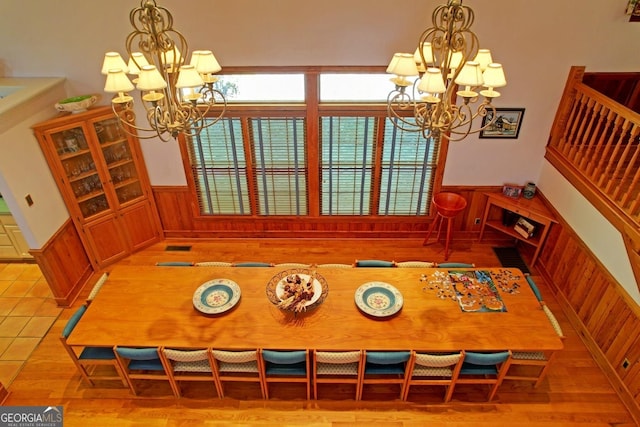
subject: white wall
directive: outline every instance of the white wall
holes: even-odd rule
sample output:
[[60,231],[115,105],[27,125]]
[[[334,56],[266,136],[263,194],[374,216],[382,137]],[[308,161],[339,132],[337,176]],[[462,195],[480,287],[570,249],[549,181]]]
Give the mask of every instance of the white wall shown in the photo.
[[[585,65],[588,71],[639,71],[640,55],[636,55],[640,42],[640,23],[630,23],[624,12],[627,0],[491,0],[464,0],[475,9],[476,21],[474,28],[483,47],[491,47],[495,61],[504,63],[509,83],[496,103],[500,107],[522,107],[526,110],[519,139],[513,140],[490,140],[473,137],[452,146],[445,174],[445,184],[456,185],[472,184],[483,185],[536,181],[540,173],[544,148],[555,111],[571,65]],[[173,12],[176,28],[184,33],[193,49],[211,48],[224,66],[273,65],[385,65],[395,51],[413,51],[420,35],[430,24],[432,10],[445,0],[409,0],[399,3],[395,0],[328,0],[311,2],[294,0],[159,0],[158,4]],[[141,3],[137,0],[111,0],[107,2],[76,0],[41,1],[37,0],[5,0],[2,4],[3,23],[0,27],[0,76],[61,76],[67,77],[69,94],[102,93],[104,82],[99,70],[104,52],[113,49],[124,54],[125,37],[130,31],[128,12]],[[184,174],[175,142],[157,143],[147,141],[142,144],[153,185],[184,185]]]
[[607,219],[600,214],[550,163],[544,161],[541,175],[538,185],[541,190],[554,207],[597,257],[613,276],[636,302],[640,305],[640,293],[634,277],[621,233],[616,230]]

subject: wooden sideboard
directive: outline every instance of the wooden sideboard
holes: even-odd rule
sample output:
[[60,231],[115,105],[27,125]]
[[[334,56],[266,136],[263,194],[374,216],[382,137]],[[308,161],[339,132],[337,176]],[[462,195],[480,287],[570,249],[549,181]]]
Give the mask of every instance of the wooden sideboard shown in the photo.
[[[550,211],[539,197],[535,196],[531,199],[509,197],[499,193],[484,193],[488,198],[482,221],[479,239],[481,242],[486,226],[492,228],[534,247],[535,251],[531,261],[532,266],[535,264],[552,224],[557,222]],[[532,237],[527,238],[521,235],[514,230],[513,225],[508,225],[504,223],[502,218],[503,210],[509,211],[516,215],[533,221],[538,224],[538,228]]]

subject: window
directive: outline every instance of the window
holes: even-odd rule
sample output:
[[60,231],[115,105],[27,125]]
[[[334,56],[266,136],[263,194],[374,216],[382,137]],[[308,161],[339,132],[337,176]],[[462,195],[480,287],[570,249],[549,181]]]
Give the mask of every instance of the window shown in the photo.
[[[267,82],[258,74],[238,75],[238,87],[251,87],[243,81],[254,79],[251,95],[242,95],[241,99],[252,104],[231,101],[225,118],[204,130],[200,136],[187,141],[193,179],[201,216],[229,215],[273,217],[420,216],[428,215],[439,156],[439,141],[425,141],[421,134],[399,131],[386,116],[383,96],[391,89],[387,75],[380,73],[334,73],[268,75]],[[304,91],[305,84],[313,84],[314,77],[320,91]],[[304,93],[318,93],[318,99],[304,99]],[[266,95],[256,92],[265,84],[270,87]],[[221,78],[222,82],[233,82],[237,75]],[[280,90],[294,80],[298,82],[285,90]],[[275,93],[280,93],[283,100],[274,101]]]

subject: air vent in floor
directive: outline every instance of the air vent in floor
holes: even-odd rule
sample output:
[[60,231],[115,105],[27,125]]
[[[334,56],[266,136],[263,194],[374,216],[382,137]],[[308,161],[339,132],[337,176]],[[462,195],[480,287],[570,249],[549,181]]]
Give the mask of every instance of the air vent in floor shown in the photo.
[[168,245],[167,247],[166,245],[165,251],[189,251],[191,250],[191,246],[185,245]]

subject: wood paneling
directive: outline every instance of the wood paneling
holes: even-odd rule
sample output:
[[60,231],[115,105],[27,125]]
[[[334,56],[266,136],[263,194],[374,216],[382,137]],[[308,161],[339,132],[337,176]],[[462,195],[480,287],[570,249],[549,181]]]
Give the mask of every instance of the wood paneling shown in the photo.
[[[559,226],[554,226],[538,263],[538,269],[554,286],[559,300],[572,323],[618,391],[623,400],[635,415],[636,419],[640,419],[640,309],[627,293],[608,272],[567,224],[561,221]],[[628,367],[624,367],[626,360]]]
[[[298,237],[366,237],[396,237],[400,238],[425,237],[432,218],[420,216],[371,216],[365,217],[323,216],[270,217],[256,216],[199,216],[195,198],[191,195],[188,187],[154,187],[153,192],[165,235],[169,238],[200,237],[222,237],[226,238],[259,237],[290,237],[293,232]],[[484,187],[473,187],[451,186],[442,188],[442,191],[449,191],[461,194],[467,201],[467,208],[455,218],[453,227],[454,239],[474,239],[480,229],[480,224],[474,221],[482,217],[486,201],[484,192],[501,191],[501,187],[490,186]]]
[[70,306],[93,272],[93,268],[74,225],[69,219],[52,238],[40,249],[31,251],[50,287],[57,304],[63,306]]

